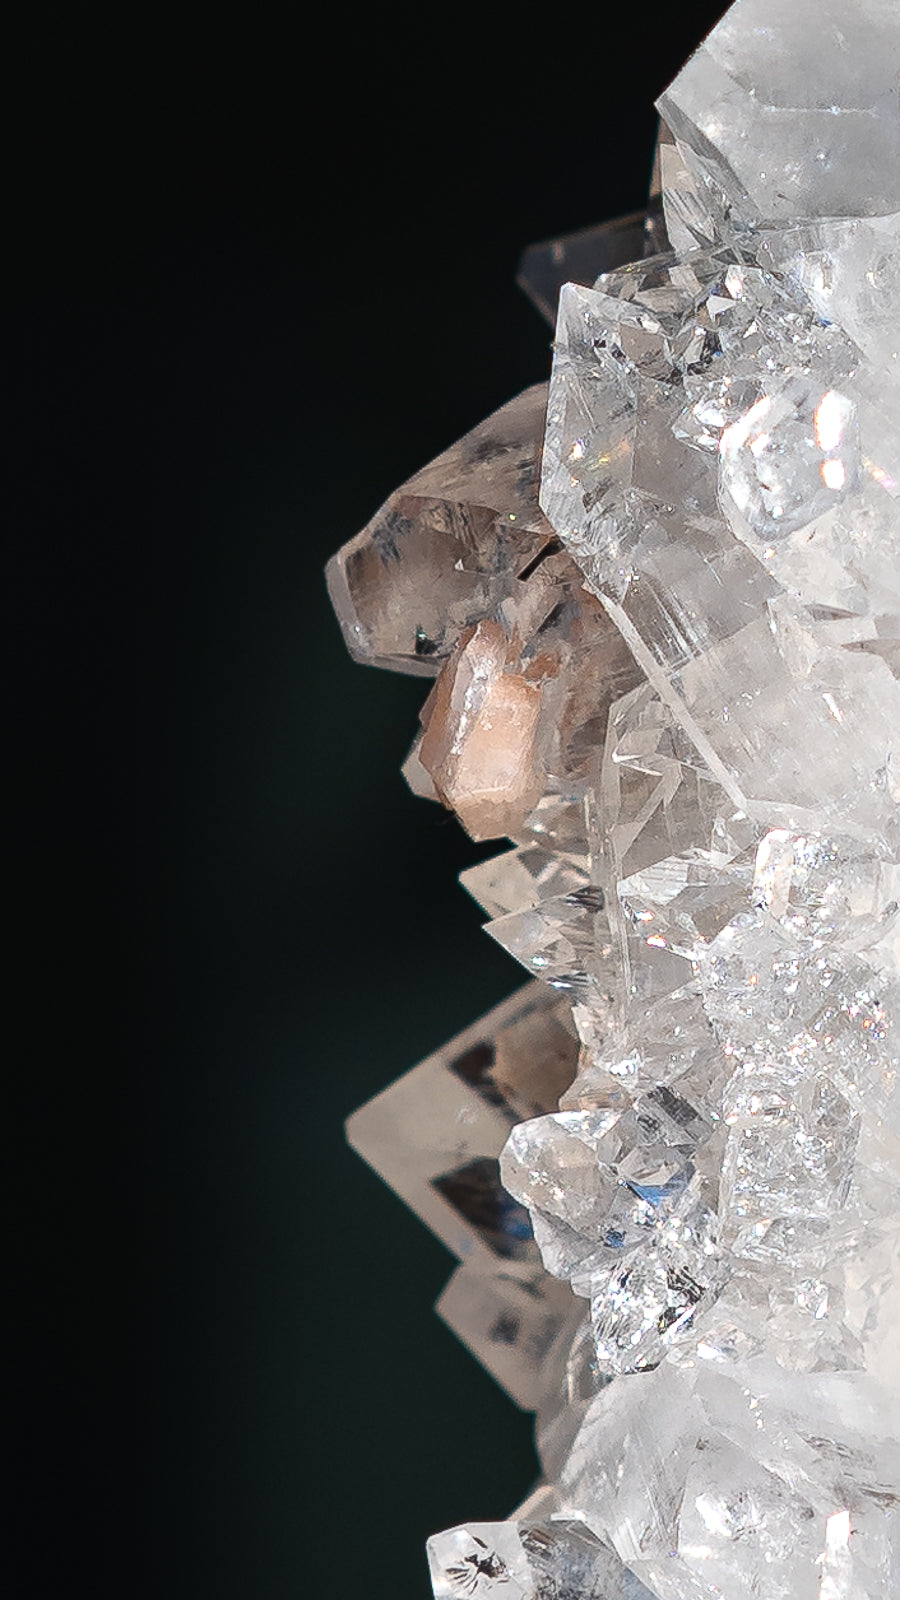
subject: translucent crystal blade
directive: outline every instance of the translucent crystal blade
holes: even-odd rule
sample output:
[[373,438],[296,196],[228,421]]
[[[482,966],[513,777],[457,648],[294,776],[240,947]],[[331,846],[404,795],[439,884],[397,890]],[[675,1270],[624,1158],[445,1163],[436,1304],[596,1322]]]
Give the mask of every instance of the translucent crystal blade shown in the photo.
[[661,203],[657,200],[647,208],[558,238],[533,244],[524,251],[519,264],[517,282],[550,326],[555,325],[560,291],[565,283],[591,284],[601,274],[665,247],[662,225]]
[[[890,0],[798,0],[786,7],[777,0],[737,0],[658,101],[659,110],[680,145],[689,166],[719,189],[721,214],[745,222],[761,218],[876,216],[900,209],[900,107],[897,100],[900,63],[900,16]],[[666,209],[671,242],[682,248],[688,241],[679,235],[678,212]]]

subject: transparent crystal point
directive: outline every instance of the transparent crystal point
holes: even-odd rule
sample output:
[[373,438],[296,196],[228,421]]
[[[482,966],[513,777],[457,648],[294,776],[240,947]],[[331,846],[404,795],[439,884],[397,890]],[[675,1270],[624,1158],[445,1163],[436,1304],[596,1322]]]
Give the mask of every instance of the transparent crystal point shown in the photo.
[[435,1600],[457,1600],[461,1597],[497,1596],[499,1600],[654,1600],[649,1591],[609,1548],[581,1520],[558,1517],[546,1522],[471,1523],[434,1536],[428,1541],[428,1559]]
[[521,257],[516,281],[551,326],[555,324],[560,291],[564,284],[574,282],[588,285],[603,273],[665,247],[661,202],[657,195],[646,208],[592,227],[528,246]]
[[900,8],[891,0],[738,0],[663,96],[653,195],[662,192],[666,229],[630,218],[526,251],[525,286],[546,313],[559,295],[550,392],[529,390],[410,481],[333,563],[330,581],[348,641],[357,658],[435,677],[404,772],[412,789],[453,809],[471,835],[513,846],[462,874],[498,942],[540,980],[356,1113],[350,1138],[461,1260],[437,1309],[516,1401],[535,1410],[542,1478],[513,1521],[457,1527],[430,1543],[435,1594],[675,1600],[880,1600],[900,1594],[900,529]]
[[425,676],[433,676],[467,627],[493,611],[502,599],[515,591],[516,579],[552,537],[536,503],[545,402],[545,388],[538,384],[504,406],[402,486],[361,532],[335,555],[326,570],[330,594],[350,653],[359,661]]

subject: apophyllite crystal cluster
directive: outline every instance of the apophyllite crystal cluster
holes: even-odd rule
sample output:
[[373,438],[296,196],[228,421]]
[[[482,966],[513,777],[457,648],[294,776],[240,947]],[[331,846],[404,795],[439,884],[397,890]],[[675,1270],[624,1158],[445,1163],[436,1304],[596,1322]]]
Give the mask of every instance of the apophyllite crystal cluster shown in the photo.
[[739,0],[663,95],[653,200],[647,213],[525,252],[523,281],[539,305],[558,308],[551,383],[524,392],[402,487],[330,566],[331,595],[356,658],[435,679],[405,772],[414,790],[453,808],[474,839],[508,837],[514,847],[463,875],[497,938],[537,980],[355,1114],[350,1139],[461,1258],[438,1309],[517,1401],[535,1410],[543,1481],[510,1521],[453,1528],[428,1545],[435,1596],[550,1600],[899,1600],[900,1586],[900,146],[898,0]]

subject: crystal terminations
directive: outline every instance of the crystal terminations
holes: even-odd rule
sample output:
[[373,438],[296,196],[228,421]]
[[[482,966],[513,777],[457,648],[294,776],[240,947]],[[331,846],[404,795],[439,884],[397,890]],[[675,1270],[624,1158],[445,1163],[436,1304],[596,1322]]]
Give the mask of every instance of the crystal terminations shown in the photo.
[[435,679],[404,772],[414,791],[453,808],[473,838],[508,838],[514,847],[463,875],[497,939],[537,980],[355,1115],[350,1140],[461,1258],[437,1309],[517,1401],[535,1410],[543,1481],[507,1523],[460,1526],[428,1542],[434,1595],[534,1600],[891,1600],[900,1593],[900,759],[900,9],[890,0],[738,0],[659,101],[658,190],[642,231],[633,217],[526,253],[522,282],[540,306],[550,305],[554,263],[577,261],[584,281],[561,286],[551,382],[524,392],[405,485],[329,566],[329,585],[350,650],[358,659]]

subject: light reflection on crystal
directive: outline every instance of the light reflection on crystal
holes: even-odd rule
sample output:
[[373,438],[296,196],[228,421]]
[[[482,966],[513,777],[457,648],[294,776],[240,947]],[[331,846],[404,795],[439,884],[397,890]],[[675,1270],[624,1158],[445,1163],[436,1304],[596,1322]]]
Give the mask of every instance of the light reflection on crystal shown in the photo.
[[[413,790],[452,807],[473,837],[507,839],[514,846],[462,875],[490,919],[487,932],[540,980],[356,1114],[350,1137],[461,1258],[440,1310],[519,1403],[536,1408],[544,1478],[515,1521],[459,1527],[429,1542],[434,1594],[608,1600],[884,1600],[900,1592],[900,755],[900,14],[892,0],[738,0],[664,95],[656,166],[669,239],[652,211],[526,252],[528,291],[549,312],[566,259],[579,266],[560,293],[551,385],[524,393],[409,482],[332,564],[330,584],[350,648],[362,660],[435,677],[404,772]],[[584,262],[608,268],[592,287]]]

